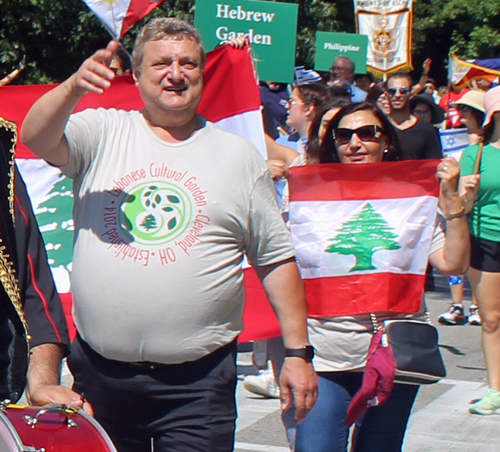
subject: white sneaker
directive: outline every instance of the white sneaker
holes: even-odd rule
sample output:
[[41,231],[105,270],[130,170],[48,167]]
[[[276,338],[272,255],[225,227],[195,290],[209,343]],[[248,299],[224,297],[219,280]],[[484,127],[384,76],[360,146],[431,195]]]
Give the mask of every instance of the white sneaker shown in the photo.
[[456,304],[452,304],[449,309],[449,311],[442,314],[438,317],[438,322],[442,324],[449,325],[462,325],[466,323],[466,318],[464,315],[464,310],[462,305]]
[[477,306],[473,305],[471,305],[467,321],[469,325],[481,325],[482,323],[479,315],[478,308]]
[[280,398],[280,392],[279,387],[276,381],[273,370],[268,370],[262,371],[257,375],[250,375],[246,377],[243,382],[244,388],[250,392],[263,396],[267,398]]

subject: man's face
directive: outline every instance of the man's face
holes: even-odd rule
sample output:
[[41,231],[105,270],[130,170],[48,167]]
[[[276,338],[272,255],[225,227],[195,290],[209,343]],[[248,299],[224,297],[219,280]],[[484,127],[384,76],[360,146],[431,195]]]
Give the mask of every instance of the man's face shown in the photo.
[[409,80],[405,77],[397,77],[389,79],[387,86],[387,94],[393,110],[403,110],[409,106],[409,102],[411,93],[411,85]]
[[429,105],[428,105],[424,103],[417,103],[417,104],[413,110],[413,115],[420,119],[420,120],[425,121],[431,123],[432,121],[432,111]]
[[330,74],[331,80],[340,80],[338,79],[346,80],[352,82],[354,75],[351,69],[351,66],[348,61],[344,58],[337,58],[334,63],[330,69]]
[[186,111],[193,115],[201,98],[203,86],[202,69],[202,58],[198,44],[191,38],[172,36],[160,40],[150,41],[145,44],[144,51],[144,57],[139,71],[135,72],[136,82],[146,106],[146,110],[156,113],[176,111],[180,113]]

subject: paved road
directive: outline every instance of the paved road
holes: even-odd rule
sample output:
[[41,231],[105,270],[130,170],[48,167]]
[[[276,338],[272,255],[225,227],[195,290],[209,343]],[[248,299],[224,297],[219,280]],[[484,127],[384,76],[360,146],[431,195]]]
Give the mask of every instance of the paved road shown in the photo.
[[[467,412],[469,401],[481,397],[487,390],[486,376],[480,341],[480,326],[446,326],[438,325],[440,336],[440,347],[447,367],[448,377],[437,384],[422,387],[414,407],[404,446],[404,452],[500,452],[500,416],[479,416],[471,415]],[[275,400],[266,400],[250,394],[239,384],[237,396],[239,411],[235,452],[289,452],[279,413],[279,402]],[[436,292],[427,292],[426,296],[433,323],[437,325],[437,316],[448,308],[450,297],[446,279],[438,275],[436,279]],[[240,352],[238,361],[240,382],[245,374],[253,372],[249,354]],[[470,291],[466,290],[465,302],[467,308],[470,298]]]

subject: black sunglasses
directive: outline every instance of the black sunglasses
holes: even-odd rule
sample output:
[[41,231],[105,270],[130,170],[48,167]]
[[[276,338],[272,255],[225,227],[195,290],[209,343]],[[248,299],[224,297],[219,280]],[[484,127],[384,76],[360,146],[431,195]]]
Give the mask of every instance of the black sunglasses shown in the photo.
[[460,104],[457,106],[457,110],[463,112],[467,112],[472,110],[472,108],[466,105]]
[[394,97],[398,91],[399,91],[402,96],[404,96],[410,93],[410,89],[406,87],[403,87],[399,88],[387,88],[387,90],[386,90],[389,95],[389,96]]
[[342,128],[338,128],[333,130],[332,134],[334,139],[338,145],[343,145],[348,144],[351,140],[353,134],[356,134],[361,141],[365,142],[370,141],[374,141],[382,135],[386,133],[384,131],[379,125],[366,125],[368,126],[363,126],[356,129]]

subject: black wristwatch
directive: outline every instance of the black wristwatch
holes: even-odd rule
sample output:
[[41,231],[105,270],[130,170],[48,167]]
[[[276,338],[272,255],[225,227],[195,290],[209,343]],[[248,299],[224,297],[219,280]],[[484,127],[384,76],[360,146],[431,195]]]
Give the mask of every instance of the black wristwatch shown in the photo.
[[308,362],[311,363],[314,357],[314,349],[311,345],[307,345],[302,348],[298,349],[291,349],[285,348],[285,358],[288,357],[300,357],[304,359]]

